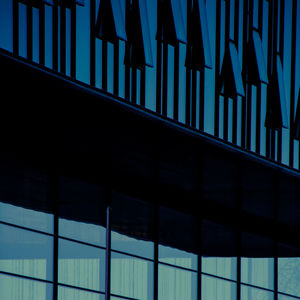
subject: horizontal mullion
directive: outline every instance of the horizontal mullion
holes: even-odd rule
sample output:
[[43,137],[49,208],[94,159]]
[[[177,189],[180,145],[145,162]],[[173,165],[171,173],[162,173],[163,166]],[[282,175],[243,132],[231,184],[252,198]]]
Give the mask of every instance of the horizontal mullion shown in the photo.
[[162,262],[158,260],[158,262],[160,265],[164,265],[170,267],[182,270],[191,272],[196,273],[198,273],[198,271],[193,269],[191,269],[184,267],[168,263],[164,262]]
[[3,271],[0,270],[0,274],[6,275],[8,276],[15,277],[23,279],[31,280],[40,282],[49,284],[53,284],[53,282],[45,279],[38,278],[25,275],[18,274],[9,272]]
[[67,284],[61,283],[58,282],[58,287],[63,287],[70,288],[83,291],[88,292],[104,295],[105,295],[105,292],[99,291],[100,290],[95,290],[87,288],[76,286],[71,285]]
[[94,244],[87,242],[82,241],[71,238],[70,238],[63,236],[58,235],[58,238],[64,240],[65,240],[76,243],[92,247],[105,250],[107,248],[104,246],[102,246]]
[[115,253],[128,256],[139,259],[145,260],[150,262],[154,262],[154,259],[152,259],[140,256],[141,255],[137,255],[122,251],[121,250],[111,249],[111,252],[114,253]]

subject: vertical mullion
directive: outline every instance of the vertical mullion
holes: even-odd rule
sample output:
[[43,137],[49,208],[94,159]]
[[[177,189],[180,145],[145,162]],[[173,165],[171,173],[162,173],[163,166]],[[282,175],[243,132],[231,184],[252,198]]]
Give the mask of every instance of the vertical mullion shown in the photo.
[[163,72],[162,91],[162,114],[163,116],[167,116],[167,110],[168,98],[167,100],[168,92],[168,46],[167,42],[164,42],[163,45],[163,63],[162,61],[163,67]]
[[16,55],[20,54],[19,53],[19,4],[17,0],[13,0],[13,53]]
[[132,67],[131,72],[131,102],[135,104],[137,103],[137,69],[134,67]]
[[174,49],[174,104],[173,102],[174,107],[173,110],[174,114],[173,116],[174,120],[178,121],[179,105],[179,46],[180,48],[179,44],[177,44]]
[[103,40],[102,41],[102,89],[106,91],[107,89],[107,41]]
[[247,110],[246,117],[246,126],[247,130],[246,135],[246,149],[250,150],[251,148],[251,115],[252,97],[252,85],[248,83],[247,86],[247,94],[246,99],[247,103],[247,107],[246,112]]
[[205,85],[205,69],[201,69],[200,72],[200,76],[199,93],[200,93],[199,98],[200,103],[199,108],[199,130],[204,130],[204,109]]
[[[243,65],[246,66],[247,62],[246,52],[247,46],[247,42],[248,22],[248,0],[245,0],[243,4]],[[241,115],[242,113],[241,120],[241,147],[245,148],[246,146],[246,120],[247,122],[246,116],[246,112],[247,102],[248,100],[246,96],[242,98],[242,109]],[[244,83],[247,84],[247,82]]]
[[42,3],[40,8],[39,9],[39,63],[42,65],[46,64],[45,63],[45,7],[43,3]]
[[242,233],[240,229],[241,227],[240,225],[242,220],[240,216],[241,216],[243,205],[243,192],[242,179],[243,175],[242,174],[242,170],[240,166],[242,164],[238,163],[237,164],[237,179],[236,177],[237,182],[236,207],[238,215],[237,218],[238,222],[236,230],[236,234],[237,238],[236,242],[237,258],[237,279],[236,277],[237,283],[236,290],[237,300],[241,300],[241,266],[242,244]]
[[[160,114],[161,112],[161,72],[162,54],[161,56],[162,48],[162,35],[160,35],[157,40],[157,50],[156,61],[157,59],[156,68],[156,112]],[[162,30],[162,13],[161,0],[157,0],[157,32],[161,32]]]
[[261,84],[260,82],[257,86],[256,99],[256,130],[255,141],[256,139],[255,145],[255,149],[256,153],[260,154],[260,141],[261,123]]
[[71,55],[70,74],[73,79],[76,79],[76,4],[74,4],[71,8]]
[[32,52],[33,40],[33,19],[33,8],[31,4],[29,2],[27,5],[27,59],[32,60],[33,50]]
[[[189,66],[186,66],[186,112],[185,121],[186,125],[190,126],[191,120],[191,70]],[[192,0],[188,0],[186,1],[187,7],[187,28],[192,28],[190,23],[192,22]],[[191,57],[191,53],[192,49],[191,48],[191,44],[188,42],[186,46],[186,57]],[[188,34],[189,36],[189,31]]]
[[215,42],[216,40],[216,45],[215,50],[216,48],[215,59],[215,105],[214,124],[214,135],[218,137],[219,135],[219,96],[218,85],[219,79],[220,59],[220,29],[221,9],[221,0],[215,0],[217,1],[216,8],[216,37]]
[[56,71],[58,71],[58,6],[57,1],[54,2],[53,11],[53,21],[52,19],[53,25],[52,23],[53,29],[52,27],[53,33],[53,50],[52,48],[53,56],[53,69]]
[[117,39],[114,44],[114,79],[113,90],[114,88],[114,93],[117,97],[119,94],[119,40]]
[[[292,35],[291,56],[291,71],[290,104],[290,122],[289,143],[289,166],[293,168],[294,160],[294,119],[295,91],[295,84],[296,68],[295,64],[296,50],[296,45],[297,23],[297,0],[293,0],[292,11]],[[299,150],[299,154],[300,156],[300,152]]]
[[140,71],[140,105],[143,107],[145,107],[145,98],[146,94],[145,93],[146,77],[146,67]]
[[111,287],[111,200],[110,189],[107,187],[110,190],[107,190],[107,194],[106,219],[106,244],[105,261],[106,259],[105,268],[105,300],[109,300],[110,299]]
[[66,73],[66,7],[62,6],[60,8],[60,72],[64,74]]
[[96,0],[90,0],[90,82],[91,86],[95,86],[95,49],[96,45],[95,38],[95,25],[96,21],[95,17],[96,5]]
[[274,300],[278,300],[278,245],[277,232],[279,224],[279,182],[278,173],[276,172],[274,176],[274,199],[273,197],[274,205],[274,213],[275,229],[275,233],[273,238],[274,252]]
[[58,242],[59,230],[59,182],[57,174],[54,173],[56,172],[51,172],[49,178],[49,186],[48,195],[50,199],[50,200],[53,204],[54,219],[53,230],[54,235],[53,238],[54,238],[53,243],[53,300],[57,300],[58,298],[58,250],[59,244],[58,246],[59,240]]
[[[279,51],[282,63],[283,65],[284,46],[284,2],[283,0],[280,0],[280,14],[279,19],[280,17],[279,23],[280,27],[279,28],[280,32],[279,33]],[[282,161],[282,129],[281,127],[278,131],[277,148],[277,161],[280,162]]]
[[197,71],[193,69],[192,72],[192,87],[191,104],[191,126],[195,128],[196,126],[196,110],[197,104],[196,106],[197,98],[196,92],[197,80]]
[[[229,48],[230,32],[230,0],[228,0],[226,1],[225,12],[225,48],[226,50],[228,46]],[[224,97],[224,101],[223,120],[223,138],[224,140],[228,140],[228,118],[229,100],[227,95],[225,93]]]
[[[235,144],[237,143],[237,133],[238,125],[237,127],[238,107],[238,95],[235,100],[234,98],[233,100],[233,104],[232,123],[232,143]],[[239,13],[240,5],[239,1],[241,0],[235,0],[234,23],[234,40],[236,45],[237,51],[238,53],[239,51]]]

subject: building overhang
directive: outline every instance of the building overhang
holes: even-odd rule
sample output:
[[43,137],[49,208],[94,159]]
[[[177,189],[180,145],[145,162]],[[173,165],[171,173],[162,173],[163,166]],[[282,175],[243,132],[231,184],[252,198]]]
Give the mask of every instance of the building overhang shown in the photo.
[[[105,189],[109,188],[119,195],[174,209],[198,220],[203,219],[222,224],[236,231],[241,230],[271,238],[291,245],[300,246],[300,241],[294,238],[300,234],[300,173],[233,146],[214,137],[191,130],[180,124],[118,98],[62,76],[39,66],[35,66],[2,51],[0,55],[2,97],[0,113],[1,155],[1,168],[0,195],[2,201],[34,209],[52,212],[53,206],[48,197],[41,197],[48,184],[49,174],[93,184]],[[188,222],[175,226],[178,221],[175,217],[173,222],[168,223],[162,243],[190,251],[196,251],[197,245],[189,239],[189,235],[197,235],[198,228],[189,226]],[[129,217],[133,208],[125,207],[121,216],[119,230],[140,238],[151,239],[152,233],[142,232],[143,226],[130,222]],[[89,208],[89,199],[85,199],[84,209],[63,212],[62,217],[94,223],[98,222]],[[221,250],[213,239],[203,255],[234,256],[231,239],[227,239]],[[257,248],[252,251],[256,256],[268,256],[268,251]],[[170,234],[174,227],[178,230],[178,235]],[[33,185],[29,196],[24,191]],[[126,209],[131,210],[126,221]]]

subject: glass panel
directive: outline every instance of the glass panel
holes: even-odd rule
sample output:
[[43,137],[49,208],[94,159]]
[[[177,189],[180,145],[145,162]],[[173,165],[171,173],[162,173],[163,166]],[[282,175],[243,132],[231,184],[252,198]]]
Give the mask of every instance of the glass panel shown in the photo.
[[105,287],[105,250],[64,240],[59,238],[59,246],[58,279],[60,283],[86,288],[98,291],[104,291]]
[[6,222],[21,226],[39,230],[44,232],[53,233],[53,215],[20,207],[5,203],[0,202],[0,220]]
[[123,40],[127,40],[127,38],[125,28],[125,20],[124,15],[121,8],[120,0],[110,0],[111,2],[113,15],[116,29],[117,37]]
[[202,272],[222,277],[230,279],[236,280],[236,275],[237,261],[235,257],[202,257]]
[[206,6],[204,2],[204,0],[198,0],[199,6],[199,12],[201,25],[201,29],[203,44],[204,54],[205,62],[205,66],[209,68],[212,68],[211,52],[210,47],[210,42],[209,38],[207,21]]
[[5,50],[12,51],[13,30],[12,5],[13,2],[10,0],[1,0],[0,3],[0,37],[1,35],[0,44],[0,48],[4,48]]
[[287,296],[279,294],[278,295],[278,300],[295,300],[300,298],[290,297],[292,296]]
[[0,270],[12,273],[43,279],[52,280],[53,256],[52,249],[53,251],[53,238],[48,236],[9,226],[0,224]]
[[278,261],[278,288],[279,292],[281,292],[293,295],[300,297],[300,258],[298,257],[289,257],[285,258],[279,258]]
[[103,300],[105,299],[105,295],[96,293],[88,292],[81,290],[63,287],[59,285],[58,290],[58,300],[72,300],[70,299],[79,300]]
[[274,258],[241,258],[241,281],[245,283],[270,289],[273,289],[274,283]]
[[235,43],[230,42],[229,47],[230,54],[232,66],[234,77],[237,94],[241,96],[245,96],[243,80],[242,81],[241,69],[237,52],[236,48],[234,44]]
[[267,84],[268,82],[268,77],[267,72],[266,65],[263,53],[262,44],[259,34],[257,31],[253,31],[252,36],[253,38],[254,48],[256,56],[257,64],[259,75],[261,81]]
[[10,300],[49,300],[53,299],[52,292],[52,285],[37,281],[33,280],[23,279],[11,276],[0,274],[0,283],[1,299]]
[[153,66],[152,50],[152,47],[150,37],[149,24],[147,8],[147,4],[145,0],[139,0],[139,4],[140,16],[141,24],[143,39],[144,48],[145,56],[145,64],[151,67]]
[[186,43],[186,36],[185,31],[186,33],[185,26],[182,14],[182,10],[180,0],[170,0],[174,21],[176,31],[176,35],[179,42]]
[[197,255],[181,250],[165,246],[159,245],[159,261],[162,262],[187,268],[195,270],[197,270]]
[[113,231],[111,233],[111,247],[112,249],[121,251],[140,256],[145,257],[151,259],[153,259],[154,253],[154,244],[153,242],[140,240],[123,235]]
[[158,300],[179,300],[183,299],[188,300],[197,300],[197,273],[167,266],[159,264],[158,283]]
[[142,300],[153,299],[153,263],[148,261],[125,255],[123,255],[112,252],[111,255],[111,293],[122,296],[129,297]]
[[105,227],[100,226],[92,224],[81,222],[73,221],[65,219],[59,219],[59,236],[63,236],[77,240],[105,247],[106,235],[106,231]]
[[286,95],[285,86],[283,74],[282,66],[279,54],[277,57],[277,69],[278,83],[279,89],[280,103],[281,109],[282,125],[283,127],[288,128],[288,118],[287,114]]
[[241,288],[241,299],[246,300],[273,300],[274,298],[274,294],[275,293],[264,290],[256,288],[245,286],[242,285]]
[[205,300],[235,300],[236,298],[236,283],[207,276],[203,275],[202,278],[202,299]]

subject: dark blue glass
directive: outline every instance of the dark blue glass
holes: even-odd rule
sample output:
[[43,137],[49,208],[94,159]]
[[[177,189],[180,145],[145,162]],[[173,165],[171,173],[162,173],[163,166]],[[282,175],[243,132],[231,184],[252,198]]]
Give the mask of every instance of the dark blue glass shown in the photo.
[[206,11],[206,6],[204,2],[204,0],[198,0],[199,6],[199,13],[200,17],[201,29],[203,44],[204,56],[205,62],[205,66],[208,68],[212,68],[212,62],[211,55],[210,42],[208,30],[207,16]]
[[172,15],[173,13],[175,27],[177,39],[179,42],[186,43],[186,27],[184,23],[182,12],[181,4],[180,0],[169,0],[171,3]]
[[268,78],[265,60],[262,47],[262,43],[258,32],[254,30],[252,33],[252,35],[254,47],[257,63],[258,70],[260,81],[267,84],[268,82]]

